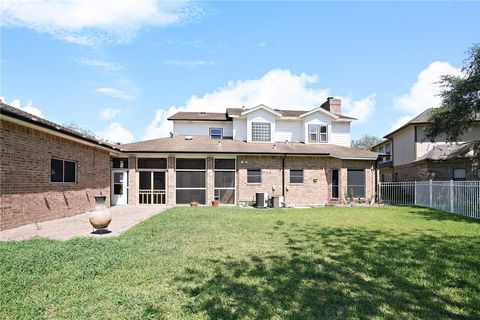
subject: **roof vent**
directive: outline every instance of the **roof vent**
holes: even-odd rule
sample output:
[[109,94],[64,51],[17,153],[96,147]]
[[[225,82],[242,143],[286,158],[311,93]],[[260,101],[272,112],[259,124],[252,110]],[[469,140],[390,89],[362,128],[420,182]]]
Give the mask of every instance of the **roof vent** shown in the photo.
[[202,116],[204,116],[208,113],[204,112],[200,112],[201,117]]
[[193,140],[193,136],[185,136],[185,140]]
[[221,145],[221,140],[218,140],[217,145]]
[[276,151],[277,146],[275,143],[273,146],[274,151],[275,149]]

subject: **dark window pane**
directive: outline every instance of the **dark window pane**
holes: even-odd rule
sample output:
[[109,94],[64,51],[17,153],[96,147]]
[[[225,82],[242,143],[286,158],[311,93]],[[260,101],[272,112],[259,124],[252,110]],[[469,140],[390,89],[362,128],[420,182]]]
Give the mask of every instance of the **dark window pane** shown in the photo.
[[365,171],[361,169],[348,169],[347,174],[347,196],[356,198],[361,197],[359,198],[364,198],[365,196]]
[[123,193],[123,184],[114,184],[114,194],[117,195],[122,195]]
[[128,158],[111,158],[111,168],[128,168]]
[[176,174],[176,184],[177,188],[204,188],[205,186],[205,171],[177,171]]
[[338,170],[332,170],[332,198],[338,198],[339,196],[339,179]]
[[193,201],[195,201],[201,204],[205,204],[205,190],[193,190],[185,189],[181,190],[177,189],[176,192],[176,203],[179,204],[187,204]]
[[151,172],[140,172],[139,175],[139,189],[151,189]]
[[320,133],[327,133],[327,126],[320,126]]
[[215,191],[215,199],[219,201],[223,204],[234,204],[234,198],[235,190],[231,189],[218,189],[216,190]]
[[221,139],[223,135],[223,129],[221,128],[210,128],[210,138],[213,139]]
[[205,169],[205,159],[176,159],[176,168],[179,169]]
[[290,183],[303,183],[303,170],[290,170]]
[[64,161],[64,182],[76,182],[76,163],[74,162],[68,161]]
[[165,172],[155,172],[153,173],[154,177],[154,189],[159,190],[165,190]]
[[167,159],[165,158],[138,158],[137,163],[138,168],[141,169],[166,169],[167,167]]
[[215,159],[215,169],[235,169],[235,159]]
[[247,170],[247,183],[261,183],[261,170],[255,169],[249,169],[251,170]]
[[63,162],[62,160],[52,159],[51,160],[51,182],[63,182]]
[[215,174],[215,188],[231,187],[231,188],[235,187],[235,172],[233,171],[216,171]]
[[124,173],[116,172],[112,173],[114,174],[114,183],[123,183]]

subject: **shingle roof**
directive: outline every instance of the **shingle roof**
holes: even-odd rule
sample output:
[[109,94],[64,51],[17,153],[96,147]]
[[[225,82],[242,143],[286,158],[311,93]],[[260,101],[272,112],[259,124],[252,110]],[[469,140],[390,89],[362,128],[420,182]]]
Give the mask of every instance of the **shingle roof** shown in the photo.
[[[275,109],[273,110],[279,113],[284,117],[297,117],[311,110],[289,110],[279,109]],[[244,111],[248,110],[249,109],[239,108],[227,108],[226,110],[228,115],[231,116],[240,116],[240,114]],[[347,119],[356,120],[356,118],[349,117],[344,115],[333,113],[331,113],[338,116],[342,119]]]
[[208,121],[231,121],[231,118],[228,117],[226,113],[222,113],[202,112],[178,112],[168,118],[168,120],[185,120]]
[[[427,124],[428,122],[429,117],[431,116],[432,112],[435,108],[429,108],[427,109],[416,116],[402,126],[398,128],[384,136],[384,138],[387,138],[393,134],[411,125],[418,124]],[[480,121],[480,113],[478,113],[474,116],[476,117],[476,121]]]
[[[433,161],[444,160],[448,160],[458,158],[470,158],[476,156],[480,154],[480,140],[475,140],[467,142],[458,144],[441,144],[435,146],[416,161],[432,160]],[[470,155],[471,150],[475,151]]]
[[105,142],[83,134],[79,132],[75,131],[63,126],[34,115],[17,108],[11,106],[3,102],[0,102],[0,114],[4,115],[36,125],[64,134],[104,147],[112,149],[118,150],[118,148]]
[[232,140],[217,140],[204,136],[194,136],[192,140],[187,140],[185,136],[175,136],[171,138],[162,138],[120,145],[121,149],[126,152],[151,152],[174,153],[224,153],[247,154],[276,154],[280,155],[284,154],[301,155],[322,155],[340,158],[376,160],[378,155],[377,153],[365,150],[356,149],[330,144],[320,144],[286,143],[282,142],[276,143],[248,143],[244,141]]

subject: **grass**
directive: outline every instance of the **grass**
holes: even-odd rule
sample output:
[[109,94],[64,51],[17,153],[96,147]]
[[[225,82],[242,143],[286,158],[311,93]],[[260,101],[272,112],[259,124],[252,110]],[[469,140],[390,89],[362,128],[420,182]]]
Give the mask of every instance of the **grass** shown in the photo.
[[480,222],[436,211],[412,207],[364,208],[339,208],[264,210],[233,208],[197,208],[177,207],[144,222],[117,238],[79,238],[64,242],[41,239],[0,244],[0,319],[199,319],[319,319],[323,318],[388,319],[480,319]]

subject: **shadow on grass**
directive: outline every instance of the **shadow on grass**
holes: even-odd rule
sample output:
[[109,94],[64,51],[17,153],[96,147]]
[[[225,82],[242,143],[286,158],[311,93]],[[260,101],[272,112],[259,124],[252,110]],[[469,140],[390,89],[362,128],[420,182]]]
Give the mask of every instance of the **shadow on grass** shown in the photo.
[[206,273],[199,269],[189,268],[177,279],[180,287],[191,299],[184,307],[188,313],[201,314],[213,319],[263,318],[313,319],[330,318],[400,318],[471,319],[480,317],[480,281],[476,272],[480,269],[480,238],[474,238],[405,234],[342,228],[293,228],[287,231],[277,230],[285,239],[286,251],[273,255],[260,256],[254,255],[240,260],[229,257],[219,260],[211,260],[211,271]]
[[465,216],[458,214],[433,209],[422,207],[409,206],[410,211],[408,212],[410,213],[421,216],[427,220],[446,221],[464,222],[469,223],[475,223],[480,224],[480,219]]

